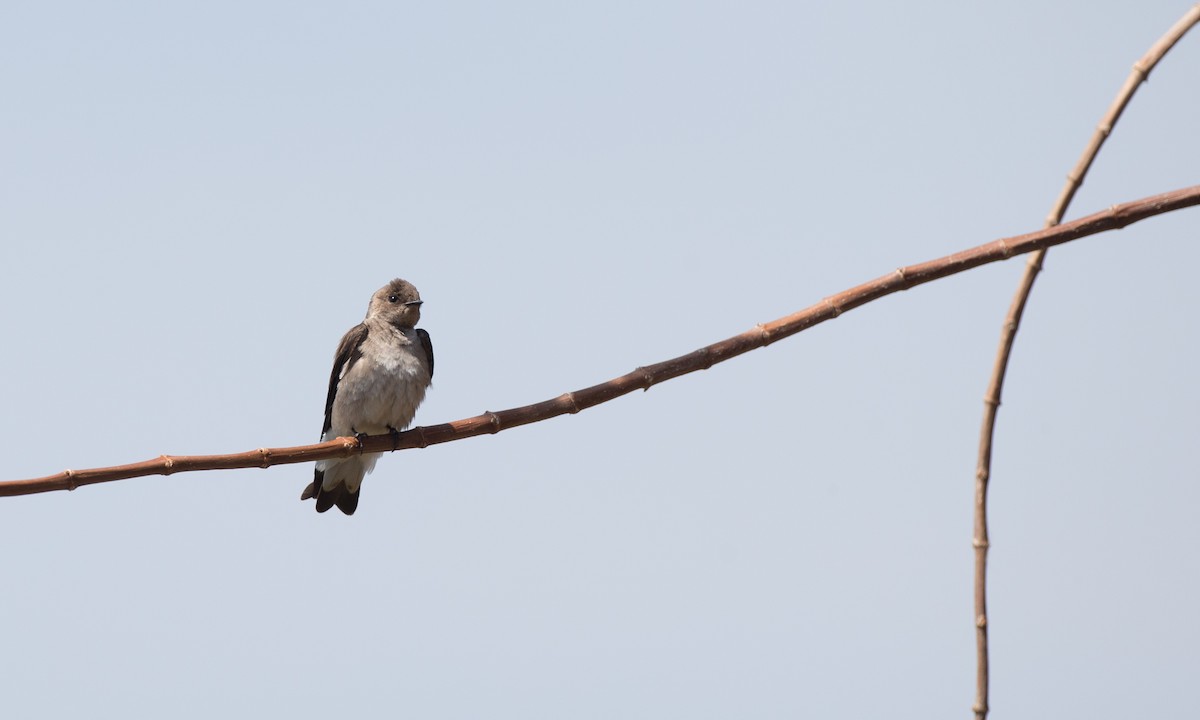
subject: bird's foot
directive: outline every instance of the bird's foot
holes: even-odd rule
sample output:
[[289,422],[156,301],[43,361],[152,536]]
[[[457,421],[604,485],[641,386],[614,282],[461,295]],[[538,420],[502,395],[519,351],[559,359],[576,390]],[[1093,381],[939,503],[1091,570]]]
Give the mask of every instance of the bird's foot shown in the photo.
[[363,448],[363,444],[365,439],[370,436],[366,433],[357,431],[352,427],[351,429],[354,434],[354,436],[359,443],[359,449],[361,454]]
[[393,443],[393,451],[399,450],[400,436],[400,431],[393,427],[389,425],[387,427]]

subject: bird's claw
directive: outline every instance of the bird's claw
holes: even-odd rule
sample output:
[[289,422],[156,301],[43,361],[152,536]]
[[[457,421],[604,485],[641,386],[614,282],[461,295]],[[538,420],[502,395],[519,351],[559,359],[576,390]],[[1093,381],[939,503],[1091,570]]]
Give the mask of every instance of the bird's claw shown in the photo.
[[367,433],[355,431],[353,427],[351,429],[354,434],[355,439],[358,441],[359,445],[360,455],[363,448],[364,441],[369,436]]
[[399,450],[400,438],[400,431],[393,427],[389,425],[387,427],[393,443],[393,451]]

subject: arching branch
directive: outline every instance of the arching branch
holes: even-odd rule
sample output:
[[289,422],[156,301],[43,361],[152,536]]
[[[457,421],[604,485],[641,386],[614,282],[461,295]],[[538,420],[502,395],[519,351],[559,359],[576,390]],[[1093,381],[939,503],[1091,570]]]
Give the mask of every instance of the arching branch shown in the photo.
[[[1004,381],[1016,334],[1036,278],[1042,267],[1046,249],[1042,248],[1030,255],[1002,326],[1001,337],[985,397],[976,471],[973,520],[974,578],[974,611],[977,650],[976,697],[973,708],[977,720],[985,720],[988,714],[989,676],[986,576],[987,559],[990,543],[988,530],[987,499],[995,425]],[[1196,3],[1134,64],[1130,74],[1100,121],[1076,165],[1067,176],[1067,181],[1046,220],[1047,228],[1058,225],[1096,157],[1134,94],[1156,65],[1187,31],[1200,22],[1200,3]]]

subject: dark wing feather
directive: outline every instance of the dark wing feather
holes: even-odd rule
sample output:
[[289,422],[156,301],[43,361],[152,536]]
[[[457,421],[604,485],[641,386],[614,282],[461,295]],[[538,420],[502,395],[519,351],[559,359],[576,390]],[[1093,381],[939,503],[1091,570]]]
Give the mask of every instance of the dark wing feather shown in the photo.
[[359,324],[346,333],[339,344],[336,354],[329,382],[322,435],[330,430],[332,422],[332,411],[340,379],[353,365],[362,356],[361,347],[368,335],[368,327],[364,324]]
[[434,361],[433,347],[429,333],[423,329],[417,329],[416,332],[425,354],[428,363],[430,379],[433,377]]

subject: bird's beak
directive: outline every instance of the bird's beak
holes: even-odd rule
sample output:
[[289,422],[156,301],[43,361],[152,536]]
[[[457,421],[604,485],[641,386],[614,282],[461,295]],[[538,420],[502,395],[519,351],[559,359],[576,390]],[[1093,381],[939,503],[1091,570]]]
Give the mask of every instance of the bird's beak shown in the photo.
[[416,301],[411,301],[404,303],[406,307],[407,306],[414,306],[419,308],[424,302],[420,300],[414,300]]

